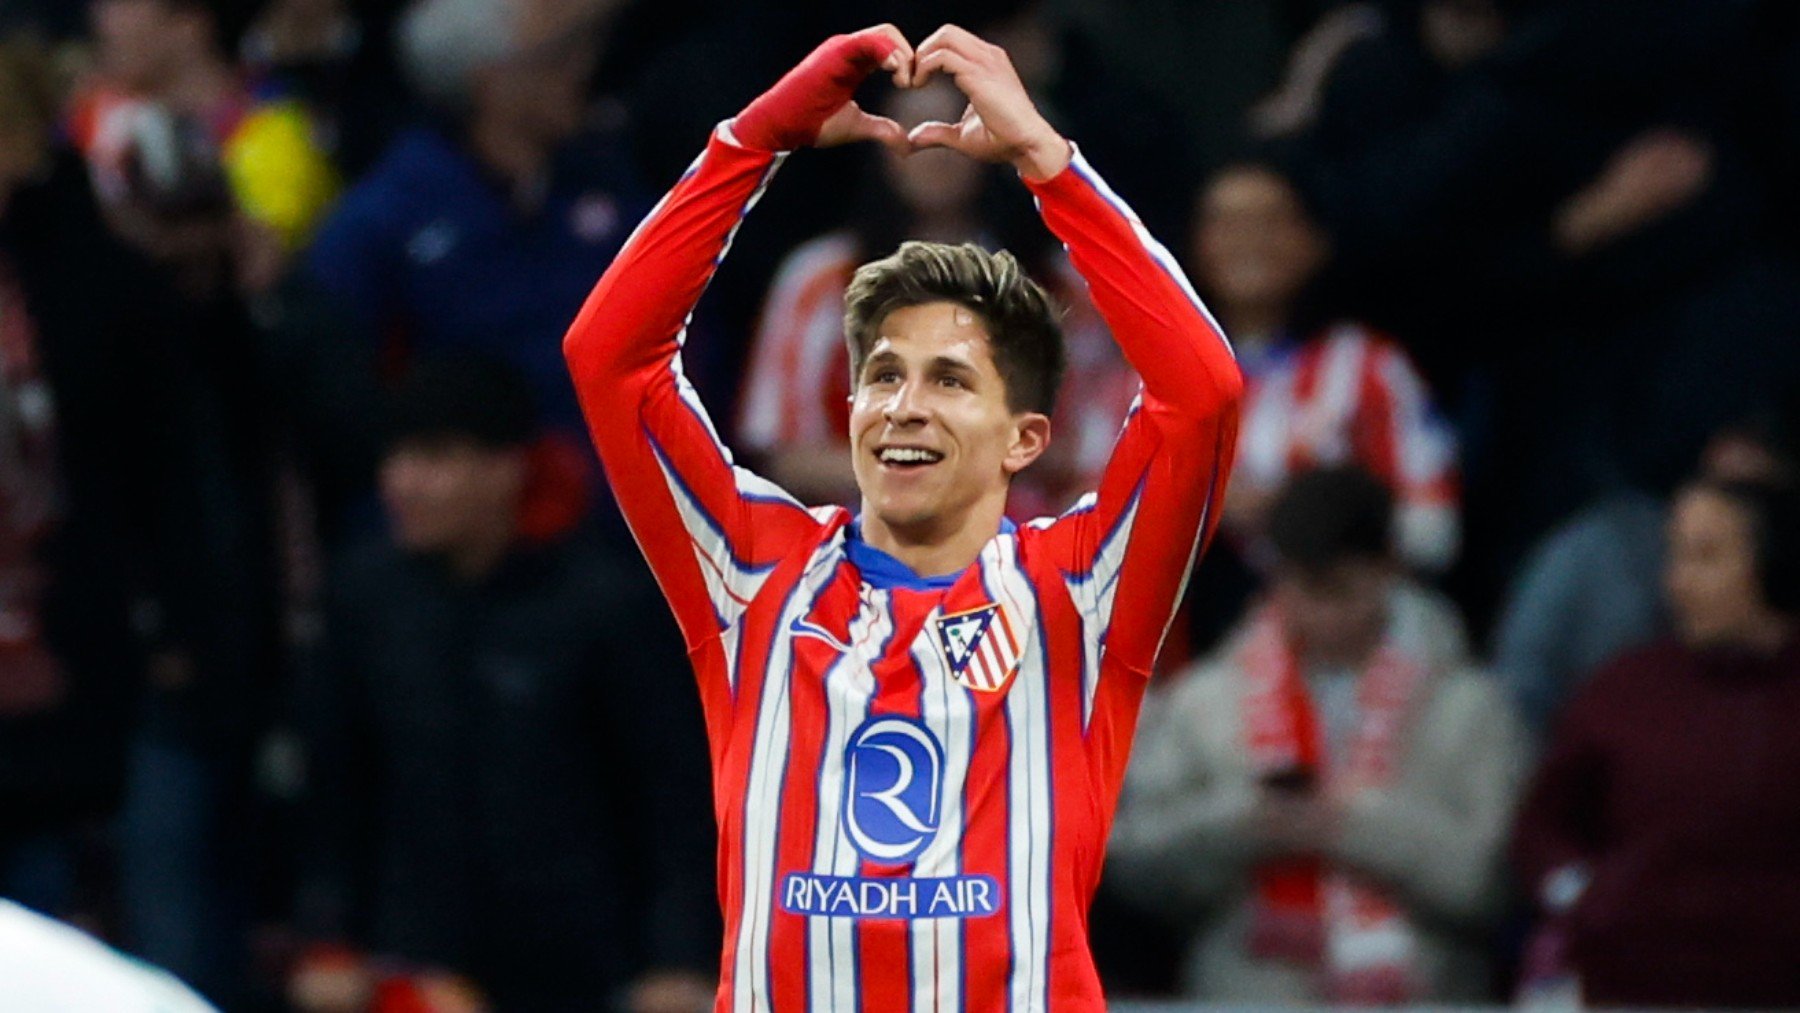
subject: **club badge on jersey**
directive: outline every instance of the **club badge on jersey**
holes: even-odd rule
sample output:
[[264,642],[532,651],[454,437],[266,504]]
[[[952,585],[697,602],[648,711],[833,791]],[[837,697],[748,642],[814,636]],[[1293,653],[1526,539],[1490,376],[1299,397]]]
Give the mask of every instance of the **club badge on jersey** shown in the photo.
[[936,622],[939,643],[955,681],[969,689],[982,692],[996,692],[1002,689],[1019,666],[1021,651],[1015,627],[1002,604],[991,603],[978,608],[939,618]]

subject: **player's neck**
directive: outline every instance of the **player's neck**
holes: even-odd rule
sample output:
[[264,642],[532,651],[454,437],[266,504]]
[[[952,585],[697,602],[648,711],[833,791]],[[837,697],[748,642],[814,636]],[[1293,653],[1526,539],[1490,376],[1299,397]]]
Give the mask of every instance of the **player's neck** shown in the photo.
[[1004,513],[1005,497],[1001,495],[975,504],[966,512],[954,518],[944,518],[915,525],[889,525],[865,505],[861,521],[861,533],[864,542],[895,558],[923,578],[959,573],[977,560],[983,548],[1000,529]]

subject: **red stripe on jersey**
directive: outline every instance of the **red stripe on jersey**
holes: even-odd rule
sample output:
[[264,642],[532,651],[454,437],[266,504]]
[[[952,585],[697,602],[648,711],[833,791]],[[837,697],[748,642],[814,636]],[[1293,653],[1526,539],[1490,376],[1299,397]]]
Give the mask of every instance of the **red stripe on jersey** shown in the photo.
[[[1109,675],[1101,679],[1092,722],[1083,728],[1082,681],[1067,676],[1083,669],[1082,620],[1068,596],[1040,593],[1038,630],[1027,650],[1048,652],[1044,670],[1052,788],[1055,802],[1050,840],[1049,945],[1052,952],[1087,945],[1087,912],[1100,876],[1105,837],[1117,799],[1146,674],[1109,668]],[[1091,962],[1049,961],[1046,966],[1046,991],[1052,1008],[1104,1009],[1100,979]],[[1166,552],[1170,549],[1141,542],[1133,548]]]
[[[1322,352],[1329,345],[1321,340],[1302,351],[1298,357],[1292,382],[1290,405],[1291,418],[1309,418],[1316,410],[1314,403],[1325,357]],[[1310,444],[1311,434],[1298,432],[1290,421],[1290,438],[1286,458],[1286,473],[1293,474],[1311,467],[1315,460],[1314,448]]]
[[1011,810],[1007,760],[1011,753],[1010,731],[1001,710],[1005,697],[1004,693],[972,694],[976,710],[973,751],[962,797],[966,815],[961,851],[964,873],[991,875],[1005,886],[997,913],[963,922],[963,988],[968,1011],[1005,1009],[1012,955],[1009,931],[1013,903],[1008,853],[1008,815]]
[[[939,593],[897,589],[892,592],[891,612],[894,618],[894,635],[889,652],[873,666],[877,693],[870,709],[871,715],[894,715],[917,719],[923,714],[920,693],[923,677],[908,649],[925,630],[926,619],[939,598]],[[899,919],[866,919],[857,924],[859,969],[864,1013],[910,1013],[912,1006],[912,960],[910,922]],[[911,872],[911,865],[883,865],[864,859],[858,873],[865,877],[905,877]]]
[[1395,425],[1395,402],[1383,371],[1389,358],[1394,354],[1390,349],[1371,343],[1366,349],[1361,365],[1360,396],[1352,432],[1357,445],[1353,456],[1386,485],[1395,489],[1403,489],[1405,485],[1398,456],[1398,435]]
[[[807,918],[784,910],[780,898],[783,870],[810,870],[814,864],[819,808],[819,773],[825,760],[827,723],[816,718],[829,712],[823,676],[836,666],[842,653],[832,644],[809,636],[793,637],[794,662],[786,677],[793,703],[774,881],[775,901],[771,915],[770,980],[773,1009],[808,1009]],[[818,628],[847,644],[850,622],[856,615],[856,583],[840,579],[829,583],[807,614],[818,617]]]

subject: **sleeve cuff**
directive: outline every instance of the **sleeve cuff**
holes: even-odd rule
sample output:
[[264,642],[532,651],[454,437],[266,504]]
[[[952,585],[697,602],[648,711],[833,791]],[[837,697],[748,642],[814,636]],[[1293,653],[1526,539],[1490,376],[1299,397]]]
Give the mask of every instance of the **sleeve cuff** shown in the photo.
[[1019,171],[1019,179],[1034,193],[1046,193],[1058,191],[1077,184],[1083,175],[1091,175],[1092,171],[1086,162],[1077,143],[1070,140],[1071,157],[1067,165],[1055,175],[1043,180],[1032,179]]
[[769,151],[747,145],[738,138],[734,130],[736,117],[732,117],[720,122],[715,128],[712,135],[713,140],[739,152],[769,156],[784,156],[791,152],[783,151]]

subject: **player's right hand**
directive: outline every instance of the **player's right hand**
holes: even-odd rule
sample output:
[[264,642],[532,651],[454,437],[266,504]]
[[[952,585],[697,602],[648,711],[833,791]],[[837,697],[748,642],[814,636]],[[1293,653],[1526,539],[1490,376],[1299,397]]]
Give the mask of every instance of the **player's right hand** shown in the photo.
[[788,151],[807,146],[825,147],[862,140],[875,140],[904,155],[912,150],[903,129],[890,119],[865,112],[853,100],[854,91],[876,69],[888,70],[898,88],[913,85],[913,49],[896,27],[886,24],[828,39],[741,112],[730,124],[731,135],[743,146],[768,151]]

